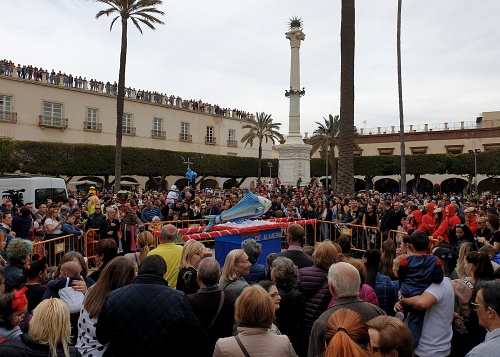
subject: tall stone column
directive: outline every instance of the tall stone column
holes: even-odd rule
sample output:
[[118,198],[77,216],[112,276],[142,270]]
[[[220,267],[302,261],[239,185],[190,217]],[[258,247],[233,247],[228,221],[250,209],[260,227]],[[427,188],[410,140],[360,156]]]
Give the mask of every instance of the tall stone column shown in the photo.
[[277,149],[279,153],[279,174],[282,184],[287,185],[295,185],[300,177],[304,186],[310,179],[310,159],[311,145],[304,144],[300,129],[300,98],[305,95],[305,88],[300,89],[300,54],[299,54],[301,42],[305,39],[305,35],[302,30],[302,21],[298,18],[292,18],[290,21],[290,29],[285,35],[290,42],[291,52],[290,85],[290,89],[285,91],[285,95],[289,100],[289,132],[285,144],[278,146]]

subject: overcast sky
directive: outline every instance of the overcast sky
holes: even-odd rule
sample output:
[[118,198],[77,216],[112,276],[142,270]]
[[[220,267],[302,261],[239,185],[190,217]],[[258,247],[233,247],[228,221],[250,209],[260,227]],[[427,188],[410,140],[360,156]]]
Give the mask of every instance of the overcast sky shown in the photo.
[[[127,86],[170,94],[252,112],[265,112],[283,124],[282,133],[288,133],[288,100],[283,93],[289,87],[290,47],[285,35],[289,18],[295,16],[302,17],[306,38],[301,47],[301,86],[305,86],[306,94],[301,100],[301,131],[311,133],[322,118],[339,113],[340,65],[340,34],[341,0],[311,0],[211,0],[164,0],[162,21],[166,22],[153,31],[144,26],[142,36],[130,23],[126,80]],[[500,32],[498,28],[499,0],[403,0],[402,35],[403,96],[406,124],[415,124],[472,121],[482,112],[500,110]],[[113,31],[109,32],[110,18],[95,19],[95,14],[107,6],[84,0],[2,0],[0,15],[0,25],[2,36],[0,57],[22,63],[111,82],[118,78],[121,23],[116,22]],[[397,0],[357,0],[356,5],[355,123],[358,128],[399,125],[397,86],[396,38]]]

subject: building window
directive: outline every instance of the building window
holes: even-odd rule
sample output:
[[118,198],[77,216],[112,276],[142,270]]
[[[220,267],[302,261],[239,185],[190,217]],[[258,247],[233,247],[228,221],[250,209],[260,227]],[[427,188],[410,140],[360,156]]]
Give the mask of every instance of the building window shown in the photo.
[[59,103],[47,102],[43,102],[43,106],[42,123],[49,126],[62,126],[63,123],[62,112],[63,105]]
[[132,125],[132,115],[128,113],[124,113],[123,115],[122,126],[122,133],[126,135],[130,135],[134,136],[135,134],[135,129]]
[[413,155],[420,154],[427,154],[427,150],[428,148],[427,146],[424,146],[420,147],[410,147],[412,156]]
[[212,126],[207,126],[206,129],[205,144],[211,145],[215,145],[216,144],[216,140],[214,136],[214,127]]
[[354,149],[353,152],[353,156],[362,156],[363,149],[359,148],[360,149]]
[[378,151],[380,156],[385,155],[393,155],[394,148],[378,148]]
[[190,128],[189,123],[185,122],[181,122],[181,126],[180,139],[178,140],[186,142],[190,142],[192,141],[192,137],[190,134]]
[[486,151],[499,150],[500,148],[500,143],[491,143],[487,144],[483,144],[484,149],[485,153]]
[[189,135],[189,123],[183,122],[181,124],[181,134],[185,135]]
[[237,143],[235,135],[235,130],[230,129],[228,135],[228,141],[227,146],[232,147],[237,147]]
[[11,112],[11,101],[12,97],[10,96],[0,95],[0,112],[4,113],[7,112],[7,113]]
[[447,155],[448,154],[461,154],[463,153],[463,149],[464,145],[446,145],[445,147]]
[[153,124],[152,137],[155,138],[166,138],[166,132],[162,130],[163,128],[163,119],[161,118],[154,118],[153,120]]
[[92,131],[100,131],[101,127],[98,122],[98,109],[94,108],[87,108],[87,114],[85,124],[85,130]]
[[15,113],[11,112],[11,103],[12,97],[10,96],[0,95],[0,120],[3,121],[16,122],[17,120],[17,113]]

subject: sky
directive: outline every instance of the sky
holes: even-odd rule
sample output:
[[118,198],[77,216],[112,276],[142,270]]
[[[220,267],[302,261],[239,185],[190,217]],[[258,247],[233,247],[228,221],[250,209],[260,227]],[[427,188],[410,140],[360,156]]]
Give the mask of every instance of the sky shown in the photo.
[[[143,25],[143,35],[129,22],[126,85],[138,89],[155,91],[251,112],[265,112],[282,124],[281,132],[287,134],[289,101],[283,94],[289,88],[290,46],[285,35],[290,17],[301,16],[306,37],[300,48],[301,84],[307,92],[301,100],[301,132],[311,134],[328,114],[339,114],[340,92],[340,36],[341,0],[254,0],[250,1],[232,0],[164,0],[160,9],[165,12],[155,32]],[[472,121],[483,112],[500,110],[500,32],[498,28],[499,0],[403,0],[402,21],[402,69],[405,124],[421,125],[449,122]],[[119,21],[109,30],[112,18],[95,19],[95,14],[108,6],[89,0],[2,0],[0,16],[0,27],[3,34],[0,50],[0,57],[19,63],[112,82],[118,79],[121,28]],[[396,46],[397,0],[357,0],[356,6],[355,89],[355,126],[366,129],[399,125]]]

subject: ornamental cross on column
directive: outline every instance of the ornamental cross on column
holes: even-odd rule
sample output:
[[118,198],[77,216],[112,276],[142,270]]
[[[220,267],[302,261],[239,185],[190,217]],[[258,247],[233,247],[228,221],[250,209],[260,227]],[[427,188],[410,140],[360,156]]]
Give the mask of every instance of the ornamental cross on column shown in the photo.
[[300,58],[299,53],[301,42],[305,39],[305,35],[302,30],[302,22],[301,18],[295,17],[289,21],[289,30],[286,34],[286,38],[290,41],[291,53],[290,85],[290,89],[285,91],[285,96],[290,99],[289,110],[289,132],[286,141],[287,144],[303,144],[302,137],[300,131],[300,97],[305,95],[305,88],[300,89]]

